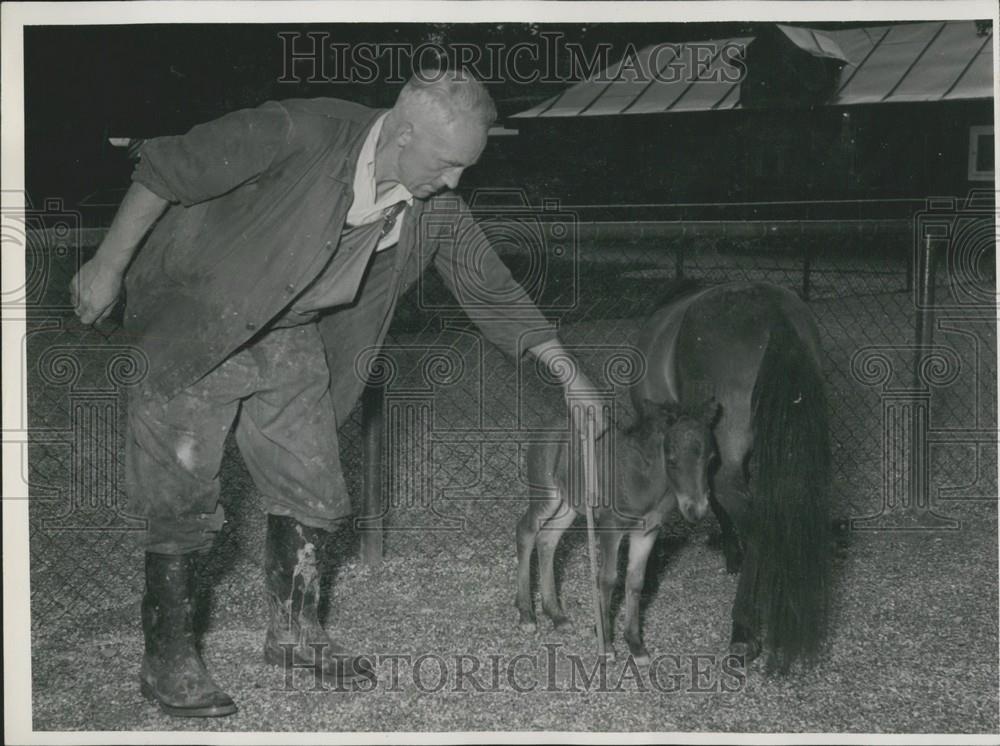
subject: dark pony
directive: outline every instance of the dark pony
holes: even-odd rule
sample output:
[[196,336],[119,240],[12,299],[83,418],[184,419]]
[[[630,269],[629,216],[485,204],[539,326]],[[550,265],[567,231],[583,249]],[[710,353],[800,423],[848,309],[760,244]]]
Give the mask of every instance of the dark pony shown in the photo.
[[682,406],[713,395],[722,407],[713,431],[721,463],[712,476],[712,507],[719,519],[727,569],[741,573],[732,614],[731,652],[749,662],[767,646],[770,667],[785,670],[796,660],[816,657],[827,630],[830,582],[830,443],[818,334],[811,310],[792,291],[764,283],[741,282],[703,288],[687,283],[676,284],[670,299],[648,320],[638,342],[647,359],[647,376],[632,390],[633,400],[678,401]]

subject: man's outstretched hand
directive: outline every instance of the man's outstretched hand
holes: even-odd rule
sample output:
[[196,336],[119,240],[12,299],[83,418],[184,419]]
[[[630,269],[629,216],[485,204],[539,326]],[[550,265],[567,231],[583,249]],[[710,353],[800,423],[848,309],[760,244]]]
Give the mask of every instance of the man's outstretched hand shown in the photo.
[[588,412],[593,417],[595,426],[595,437],[600,437],[608,428],[610,419],[605,411],[607,397],[602,395],[582,370],[578,361],[569,354],[558,340],[551,340],[531,349],[532,353],[547,367],[551,375],[563,385],[565,399],[570,412],[574,432],[587,433]]

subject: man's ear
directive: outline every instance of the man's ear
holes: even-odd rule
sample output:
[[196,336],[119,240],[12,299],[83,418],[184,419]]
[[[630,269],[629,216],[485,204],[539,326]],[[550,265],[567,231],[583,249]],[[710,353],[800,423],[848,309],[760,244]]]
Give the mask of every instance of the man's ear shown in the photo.
[[411,122],[404,122],[397,131],[396,137],[397,145],[401,148],[406,146],[412,140],[413,134],[413,126]]

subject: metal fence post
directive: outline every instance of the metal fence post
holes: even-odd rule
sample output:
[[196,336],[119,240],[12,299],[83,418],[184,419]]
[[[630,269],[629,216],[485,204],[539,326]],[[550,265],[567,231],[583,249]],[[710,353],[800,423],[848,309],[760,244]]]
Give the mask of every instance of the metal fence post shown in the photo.
[[919,253],[917,266],[918,298],[915,322],[915,341],[918,350],[914,360],[913,380],[915,389],[921,385],[920,370],[925,356],[933,342],[933,308],[938,254],[934,236],[926,235],[923,251]]
[[[937,514],[931,506],[931,495],[928,434],[930,429],[930,392],[923,398],[922,405],[909,422],[910,429],[908,463],[911,492],[906,508],[918,525],[928,528],[957,528],[960,524],[953,519]],[[935,289],[939,259],[938,243],[942,238],[929,234],[925,238],[924,246],[917,259],[918,302],[916,310],[915,329],[916,353],[914,357],[913,388],[915,394],[928,384],[923,369],[927,356],[932,355]]]

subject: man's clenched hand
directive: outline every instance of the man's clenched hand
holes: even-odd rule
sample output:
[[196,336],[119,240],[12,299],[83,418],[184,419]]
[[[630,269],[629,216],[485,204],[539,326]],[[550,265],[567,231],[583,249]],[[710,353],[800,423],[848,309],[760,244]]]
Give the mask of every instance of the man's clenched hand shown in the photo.
[[76,314],[83,324],[99,324],[107,318],[113,309],[121,291],[122,281],[122,273],[117,267],[111,266],[96,257],[83,265],[70,284],[70,297]]
[[82,266],[70,284],[70,296],[76,314],[84,324],[100,323],[110,315],[121,291],[124,274],[142,238],[168,206],[168,201],[160,197],[138,182],[133,182],[126,194],[94,258]]

